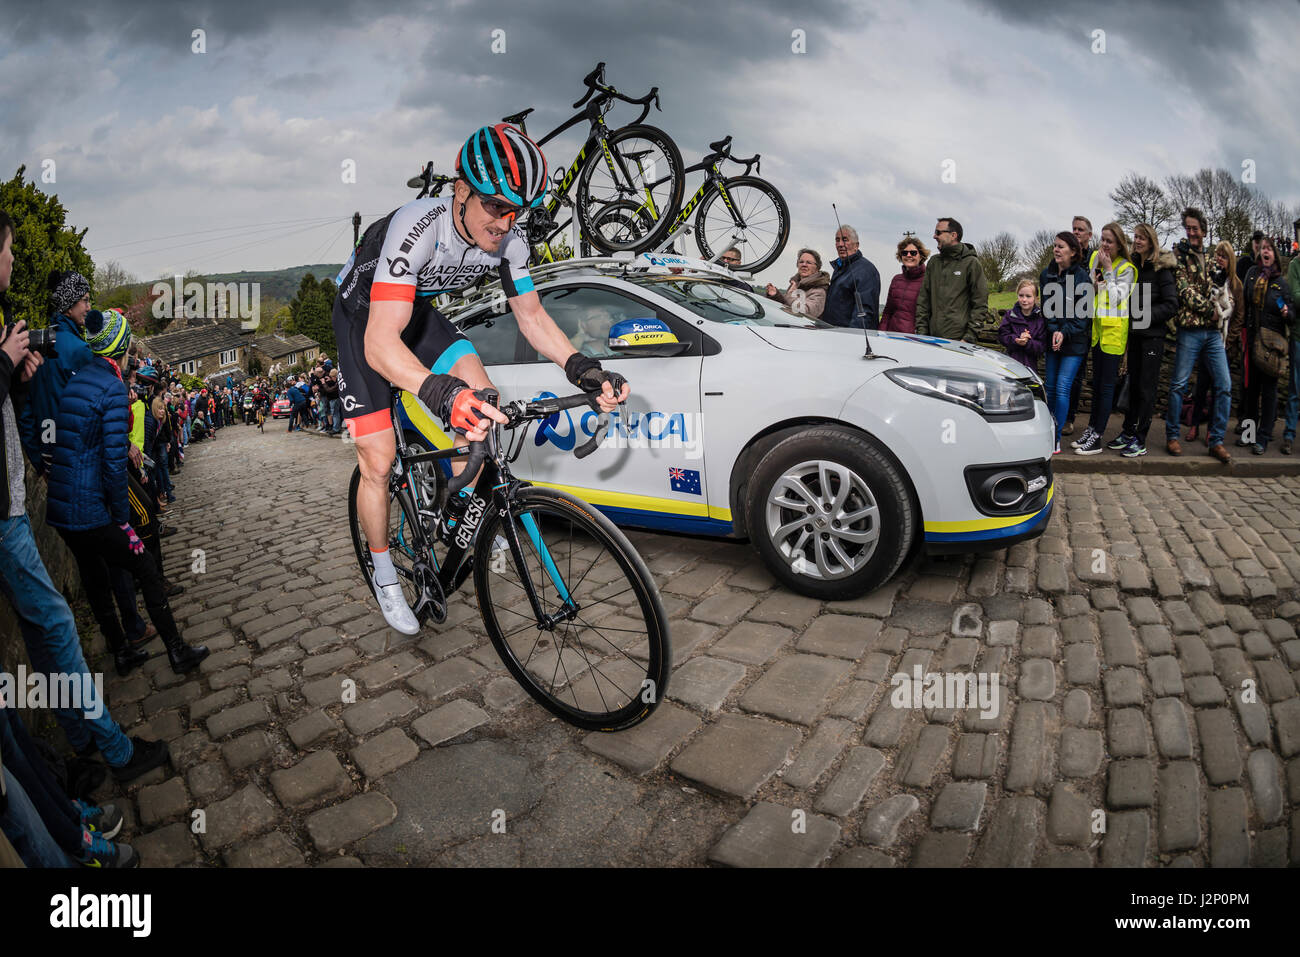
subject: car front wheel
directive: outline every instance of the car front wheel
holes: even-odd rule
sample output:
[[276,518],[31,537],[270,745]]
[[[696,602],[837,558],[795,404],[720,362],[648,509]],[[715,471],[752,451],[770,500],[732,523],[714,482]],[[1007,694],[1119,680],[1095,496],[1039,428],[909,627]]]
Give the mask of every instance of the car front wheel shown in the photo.
[[905,560],[918,533],[919,516],[903,473],[869,436],[837,427],[818,427],[786,437],[762,457],[749,484],[747,518],[751,541],[774,576],[794,591],[820,600],[853,599],[882,585],[894,575]]

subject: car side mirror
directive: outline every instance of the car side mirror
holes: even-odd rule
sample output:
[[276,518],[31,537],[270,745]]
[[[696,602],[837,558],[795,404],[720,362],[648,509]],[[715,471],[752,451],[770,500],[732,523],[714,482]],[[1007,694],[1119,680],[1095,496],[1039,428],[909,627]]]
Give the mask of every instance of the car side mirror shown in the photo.
[[608,348],[619,357],[674,357],[682,355],[689,351],[691,346],[691,342],[681,342],[641,343],[629,344],[625,340],[611,338],[608,343]]

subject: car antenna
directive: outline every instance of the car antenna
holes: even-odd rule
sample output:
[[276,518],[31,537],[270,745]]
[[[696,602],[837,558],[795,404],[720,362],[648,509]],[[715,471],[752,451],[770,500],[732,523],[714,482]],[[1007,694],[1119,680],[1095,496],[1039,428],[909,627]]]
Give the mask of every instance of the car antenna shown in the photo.
[[[869,332],[865,324],[865,309],[855,281],[853,288],[856,306],[855,318],[862,320],[864,330],[865,350],[863,358],[868,359],[877,358],[871,349]],[[832,206],[837,224],[837,235],[843,230],[839,220],[836,205],[833,201]]]

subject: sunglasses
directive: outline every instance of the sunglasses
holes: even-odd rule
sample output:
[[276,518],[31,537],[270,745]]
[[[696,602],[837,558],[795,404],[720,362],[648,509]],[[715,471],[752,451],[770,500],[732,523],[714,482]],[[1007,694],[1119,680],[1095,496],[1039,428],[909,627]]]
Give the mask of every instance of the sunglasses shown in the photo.
[[904,250],[901,255],[907,257],[918,256],[920,255],[919,251],[912,249]]
[[524,208],[510,204],[494,197],[487,197],[481,194],[477,194],[483,209],[494,219],[509,218],[513,220],[525,212]]

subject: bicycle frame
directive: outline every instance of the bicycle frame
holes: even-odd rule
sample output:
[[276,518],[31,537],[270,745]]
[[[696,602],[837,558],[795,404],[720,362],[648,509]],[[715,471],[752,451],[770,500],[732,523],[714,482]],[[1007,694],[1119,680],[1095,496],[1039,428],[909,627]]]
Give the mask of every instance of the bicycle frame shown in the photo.
[[[467,515],[477,511],[477,519],[464,546],[453,540],[434,576],[444,605],[437,612],[438,621],[445,617],[445,600],[462,585],[472,570],[473,563],[467,560],[476,546],[483,522],[492,507],[503,519],[502,528],[519,572],[521,583],[540,627],[549,629],[575,618],[581,607],[574,602],[532,516],[524,514],[520,519],[541,562],[563,602],[561,611],[549,615],[541,604],[513,518],[513,496],[520,483],[510,473],[502,459],[496,429],[488,433],[488,456],[473,489]],[[404,502],[410,514],[431,519],[435,513],[420,506],[411,478],[410,467],[422,463],[434,463],[470,454],[468,445],[420,453],[410,453],[394,416],[394,430],[398,445],[393,472],[390,477],[390,491]],[[434,537],[423,520],[412,530],[416,552],[412,555],[414,583],[422,592],[413,612],[419,617],[432,598],[425,593],[427,583],[418,579],[429,570],[421,569],[423,555],[433,556]]]
[[[611,177],[617,184],[620,174],[628,184],[636,183],[621,156],[616,156],[609,149],[607,140],[610,130],[604,119],[605,104],[611,101],[611,94],[602,93],[574,115],[536,142],[541,146],[586,119],[590,125],[587,139],[575,157],[565,168],[565,175],[559,185],[551,190],[551,197],[542,208],[550,225],[554,226],[545,237],[535,241],[533,245],[545,247],[552,262],[554,258],[549,249],[551,239],[563,230],[572,220],[556,225],[554,218],[561,205],[571,205],[567,198],[577,176],[585,165],[590,150],[600,149]],[[653,182],[647,182],[644,177],[645,170],[638,158],[637,168],[644,191],[644,202],[636,211],[646,210],[655,220],[660,216],[653,197],[653,188],[666,181],[669,177]],[[641,122],[648,113],[648,102],[641,115],[632,125]],[[521,131],[525,124],[520,120]]]

